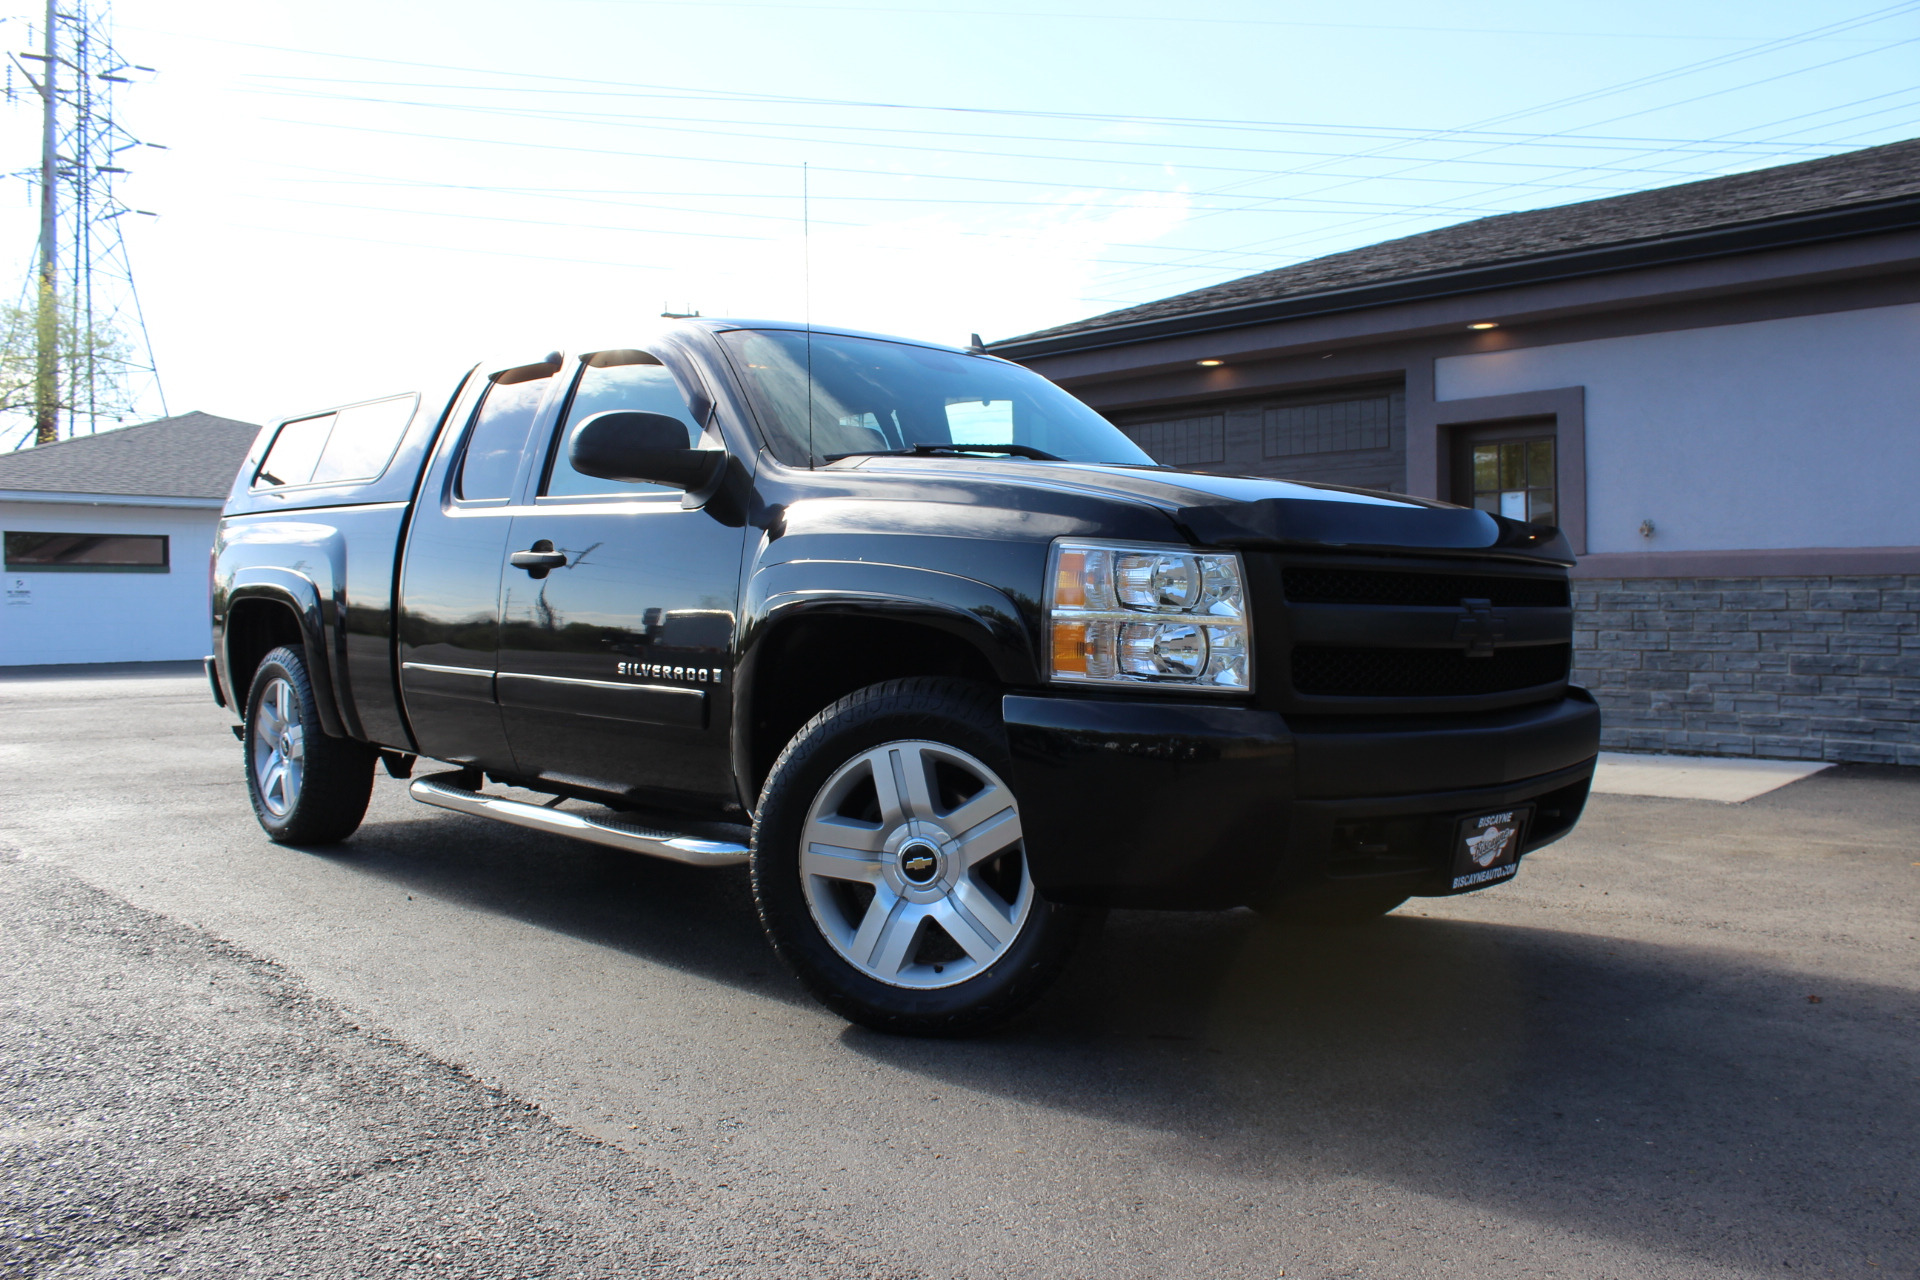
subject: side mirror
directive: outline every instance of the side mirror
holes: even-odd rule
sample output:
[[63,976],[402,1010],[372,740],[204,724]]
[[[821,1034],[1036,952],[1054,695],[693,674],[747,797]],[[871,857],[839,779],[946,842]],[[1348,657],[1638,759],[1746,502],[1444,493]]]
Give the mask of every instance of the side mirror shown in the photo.
[[577,472],[604,480],[665,484],[697,493],[716,482],[727,461],[724,451],[689,449],[687,425],[670,416],[648,412],[615,410],[593,415],[575,431],[569,447],[569,460]]

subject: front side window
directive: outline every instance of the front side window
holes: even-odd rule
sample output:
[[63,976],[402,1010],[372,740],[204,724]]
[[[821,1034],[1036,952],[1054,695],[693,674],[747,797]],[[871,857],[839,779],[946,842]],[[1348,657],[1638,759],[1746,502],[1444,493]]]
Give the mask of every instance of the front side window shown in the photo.
[[721,334],[775,456],[790,465],[820,465],[836,455],[906,449],[916,445],[1016,444],[1071,461],[1153,465],[1150,458],[1109,422],[1062,389],[1031,371],[1001,360],[900,342],[783,330],[737,330]]
[[5,568],[10,571],[63,571],[168,572],[169,562],[169,538],[165,535],[5,531],[4,536]]
[[634,349],[600,352],[586,358],[560,430],[555,435],[542,496],[569,497],[646,492],[679,492],[667,486],[614,481],[579,473],[571,466],[569,451],[575,432],[590,418],[604,412],[620,410],[650,412],[678,419],[688,430],[688,447],[698,447],[702,433],[688,404],[667,368],[651,355]]
[[475,415],[461,462],[455,495],[464,501],[509,498],[520,460],[526,447],[528,435],[556,371],[553,365],[542,364],[511,370],[495,375]]

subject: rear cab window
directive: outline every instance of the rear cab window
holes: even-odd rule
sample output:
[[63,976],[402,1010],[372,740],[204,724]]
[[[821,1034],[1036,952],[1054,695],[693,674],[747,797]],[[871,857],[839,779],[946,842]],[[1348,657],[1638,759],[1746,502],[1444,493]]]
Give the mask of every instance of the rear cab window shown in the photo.
[[360,483],[377,479],[387,468],[417,410],[420,396],[412,393],[354,405],[333,412],[288,421],[280,427],[252,481],[255,490],[326,484]]

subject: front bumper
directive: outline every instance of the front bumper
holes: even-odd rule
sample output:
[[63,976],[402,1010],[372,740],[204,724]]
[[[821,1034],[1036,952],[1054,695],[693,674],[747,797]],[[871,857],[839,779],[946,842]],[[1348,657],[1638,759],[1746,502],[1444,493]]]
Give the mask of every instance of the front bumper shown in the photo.
[[1366,879],[1433,896],[1448,893],[1456,819],[1529,803],[1536,805],[1522,854],[1552,842],[1572,828],[1584,805],[1599,745],[1600,710],[1582,689],[1556,701],[1477,715],[1398,717],[1293,717],[1245,707],[1173,702],[1011,695],[1002,700],[1032,873],[1041,892],[1056,902],[1094,905],[1204,909],[1263,904],[1333,879]]

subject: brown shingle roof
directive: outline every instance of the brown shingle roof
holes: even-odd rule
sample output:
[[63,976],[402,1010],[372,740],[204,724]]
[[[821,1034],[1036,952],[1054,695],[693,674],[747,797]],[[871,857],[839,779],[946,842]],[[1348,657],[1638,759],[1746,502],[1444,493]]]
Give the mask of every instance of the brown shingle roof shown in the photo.
[[196,411],[142,424],[0,454],[0,490],[184,498],[225,498],[259,429],[256,425]]
[[994,343],[994,349],[1048,338],[1205,314],[1240,307],[1609,247],[1626,245],[1920,195],[1920,138],[1814,160],[1569,205],[1493,216],[1323,257]]

